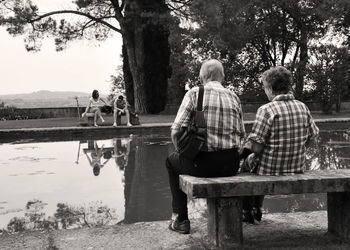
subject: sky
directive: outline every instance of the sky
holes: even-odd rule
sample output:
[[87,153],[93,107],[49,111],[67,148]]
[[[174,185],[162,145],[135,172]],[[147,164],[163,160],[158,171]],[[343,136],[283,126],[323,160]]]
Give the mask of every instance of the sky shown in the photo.
[[[115,74],[117,67],[122,64],[121,56],[121,48],[122,40],[120,34],[116,34],[112,37],[104,42],[97,43],[85,40],[73,42],[64,51],[56,52],[53,39],[48,39],[43,41],[43,45],[40,52],[27,52],[24,45],[23,36],[18,37],[14,37],[8,34],[4,27],[0,27],[0,95],[22,93],[29,93],[41,90],[60,91],[77,91],[90,93],[93,89],[97,89],[102,93],[108,94],[110,90],[110,75]],[[69,8],[71,0],[32,0],[39,5],[39,11],[43,12],[59,8]]]

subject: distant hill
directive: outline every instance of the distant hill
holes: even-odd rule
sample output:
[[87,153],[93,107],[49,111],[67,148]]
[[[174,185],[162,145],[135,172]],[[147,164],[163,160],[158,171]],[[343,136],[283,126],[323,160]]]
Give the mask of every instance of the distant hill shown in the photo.
[[[79,105],[83,106],[87,105],[88,100],[92,93],[79,92],[67,91],[53,91],[41,90],[36,92],[21,94],[16,94],[0,95],[0,102],[4,102],[6,106],[14,106],[18,108],[30,108],[53,107],[76,107],[76,102],[75,97],[78,97]],[[101,94],[101,97],[107,98],[106,94]]]
[[91,94],[89,93],[80,92],[62,91],[54,91],[40,90],[42,91],[38,91],[30,93],[20,94],[16,94],[0,95],[0,99],[2,100],[11,99],[21,99],[25,100],[32,99],[39,99],[64,98],[68,98],[76,96],[88,96]]

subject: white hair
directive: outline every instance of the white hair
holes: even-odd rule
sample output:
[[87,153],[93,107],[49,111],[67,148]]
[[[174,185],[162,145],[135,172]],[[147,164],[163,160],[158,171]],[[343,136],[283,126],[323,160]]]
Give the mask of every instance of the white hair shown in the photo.
[[215,59],[211,59],[204,62],[203,63],[200,70],[200,74],[199,75],[202,82],[203,83],[205,83],[211,81],[217,81],[222,82],[222,81],[224,78],[224,71],[223,66],[221,62]]

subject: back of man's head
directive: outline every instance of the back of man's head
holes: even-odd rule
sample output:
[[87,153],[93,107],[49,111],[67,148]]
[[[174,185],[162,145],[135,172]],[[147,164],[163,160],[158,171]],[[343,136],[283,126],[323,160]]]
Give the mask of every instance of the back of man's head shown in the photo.
[[199,74],[201,82],[204,84],[211,81],[215,81],[222,82],[224,78],[224,71],[223,66],[221,62],[215,59],[211,59],[206,61],[202,64],[200,71],[200,74]]

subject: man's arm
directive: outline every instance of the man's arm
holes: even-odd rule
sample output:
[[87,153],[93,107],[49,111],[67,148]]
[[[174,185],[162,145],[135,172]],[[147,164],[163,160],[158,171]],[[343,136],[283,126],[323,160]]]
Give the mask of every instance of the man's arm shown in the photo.
[[195,96],[196,93],[194,89],[190,89],[185,95],[180,106],[173,124],[172,123],[171,130],[171,135],[172,141],[176,150],[178,149],[178,141],[184,131],[188,126],[190,121],[191,113],[195,108],[193,104],[193,100],[192,100]]
[[178,141],[180,137],[184,131],[183,131],[184,129],[183,128],[179,130],[175,129],[172,129],[171,132],[171,136],[172,142],[175,148],[176,151],[178,147]]

